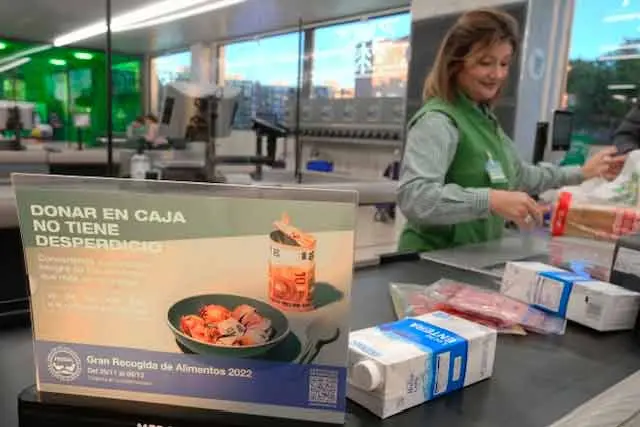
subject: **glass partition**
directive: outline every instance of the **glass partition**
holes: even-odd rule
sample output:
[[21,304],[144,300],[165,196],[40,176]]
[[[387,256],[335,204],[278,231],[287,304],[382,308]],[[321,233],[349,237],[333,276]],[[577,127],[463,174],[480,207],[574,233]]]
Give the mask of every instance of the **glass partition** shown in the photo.
[[[168,0],[110,1],[112,38],[106,38],[107,0],[99,0],[69,13],[63,4],[41,32],[24,27],[24,36],[0,40],[0,182],[7,182],[12,172],[85,176],[110,176],[179,181],[203,181],[276,186],[302,184],[321,186],[393,178],[401,143],[404,94],[406,88],[410,23],[409,13],[325,26],[315,19],[339,20],[365,13],[366,6],[350,4],[322,14],[307,6],[280,15],[277,6],[261,1],[176,1]],[[382,187],[389,194],[388,205],[375,213],[382,223],[393,216],[393,185]],[[23,288],[0,291],[0,300],[26,298]],[[274,16],[252,16],[257,3]],[[8,257],[4,265],[6,271],[24,264]],[[3,215],[11,227],[16,228],[15,215]],[[14,277],[25,278],[24,271],[18,271]]]
[[[36,143],[65,143],[67,149],[106,149],[107,135],[111,134],[114,142],[110,157],[121,166],[120,175],[130,159],[121,156],[123,148],[130,150],[151,128],[156,130],[154,140],[169,152],[176,148],[203,157],[203,150],[184,150],[215,137],[218,152],[228,156],[269,155],[269,167],[283,169],[288,173],[306,168],[320,157],[335,164],[326,170],[361,176],[380,177],[398,150],[401,131],[398,119],[402,114],[407,78],[410,17],[408,12],[325,26],[303,23],[297,31],[261,36],[258,27],[253,38],[218,44],[215,38],[225,34],[244,35],[234,31],[211,29],[211,22],[242,10],[233,5],[192,7],[166,0],[154,9],[152,0],[136,6],[122,0],[112,0],[112,38],[109,46],[103,25],[106,8],[97,7],[69,28],[71,32],[34,43],[0,40],[0,98],[12,102],[23,102],[28,111],[21,128],[1,129],[4,134],[19,132],[21,137]],[[208,128],[202,101],[208,99],[216,83],[229,90],[237,109],[225,108],[213,136]],[[276,126],[280,140],[274,153],[273,143],[257,146],[253,128],[256,117]],[[106,169],[96,167],[104,161],[97,157],[90,162],[93,169],[59,171],[88,174],[102,174]],[[360,98],[355,103],[312,104],[314,99]],[[112,96],[107,95],[109,57]],[[247,24],[244,36],[251,33],[253,22]],[[372,111],[369,105],[370,98],[377,98]],[[110,46],[111,56],[104,53]]]
[[257,40],[239,42],[221,46],[219,50],[219,62],[220,82],[228,86],[241,90],[241,100],[234,124],[234,129],[251,129],[251,117],[257,116],[270,120],[283,122],[288,101],[295,96],[299,78],[299,56],[300,44],[304,44],[304,33],[294,32],[286,34],[262,38]]
[[411,27],[411,20],[409,12],[396,15],[381,17],[317,28],[314,32],[312,79],[312,97],[337,98],[372,97],[405,97],[409,55],[409,35]]
[[160,114],[164,97],[166,85],[173,82],[180,81],[191,81],[191,76],[192,56],[190,51],[182,51],[175,53],[167,54],[155,57],[151,60],[150,85],[151,94],[150,102],[153,113]]

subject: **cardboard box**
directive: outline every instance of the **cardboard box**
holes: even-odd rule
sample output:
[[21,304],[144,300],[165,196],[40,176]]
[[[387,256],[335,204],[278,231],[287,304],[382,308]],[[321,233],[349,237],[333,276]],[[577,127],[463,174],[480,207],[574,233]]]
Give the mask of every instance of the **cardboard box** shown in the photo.
[[599,331],[629,330],[633,329],[640,305],[640,294],[609,283],[593,280],[582,275],[564,271],[554,267],[538,263],[515,262],[508,263],[502,282],[501,293],[567,319]]
[[441,312],[436,312],[350,333],[349,346],[349,363],[347,397],[383,419],[412,407],[491,377],[493,370],[497,337],[496,330]]

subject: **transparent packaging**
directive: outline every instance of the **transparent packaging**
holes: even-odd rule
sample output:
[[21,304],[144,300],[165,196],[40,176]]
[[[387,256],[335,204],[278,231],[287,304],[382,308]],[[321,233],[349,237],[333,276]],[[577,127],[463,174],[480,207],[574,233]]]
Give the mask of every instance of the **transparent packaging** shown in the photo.
[[435,311],[443,311],[492,328],[503,334],[526,335],[527,331],[542,334],[564,334],[566,327],[566,319],[557,317],[522,302],[510,298],[495,291],[447,279],[442,279],[429,286],[410,284],[391,283],[390,291],[396,314],[398,318],[417,316]]
[[635,233],[640,231],[640,209],[629,207],[581,202],[568,192],[560,194],[552,216],[551,233],[553,237],[565,236],[608,241],[615,241],[622,236]]

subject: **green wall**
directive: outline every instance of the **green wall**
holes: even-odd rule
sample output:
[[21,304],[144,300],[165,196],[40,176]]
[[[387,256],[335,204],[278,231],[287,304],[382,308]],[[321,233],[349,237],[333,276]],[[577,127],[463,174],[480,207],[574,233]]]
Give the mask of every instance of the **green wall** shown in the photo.
[[[37,104],[36,110],[43,122],[50,122],[53,114],[59,117],[62,127],[55,132],[55,140],[76,141],[78,133],[73,124],[73,113],[91,113],[91,129],[83,132],[83,142],[94,145],[96,138],[106,134],[106,56],[104,52],[69,48],[52,48],[45,51],[29,55],[30,61],[18,67],[0,73],[0,99],[25,101]],[[142,57],[113,54],[112,59],[113,83],[113,130],[116,135],[125,132],[128,125],[139,115],[143,114],[141,86],[142,72]],[[0,62],[11,55],[37,46],[29,43],[0,40]],[[78,53],[87,59],[77,58]]]

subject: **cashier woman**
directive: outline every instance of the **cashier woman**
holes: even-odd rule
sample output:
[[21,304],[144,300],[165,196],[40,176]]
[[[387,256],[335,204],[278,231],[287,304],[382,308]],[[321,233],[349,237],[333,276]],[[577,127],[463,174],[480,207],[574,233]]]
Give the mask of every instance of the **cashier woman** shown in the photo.
[[435,63],[425,82],[424,93],[425,104],[409,122],[406,147],[400,177],[398,205],[407,220],[399,242],[399,250],[424,252],[501,238],[506,219],[512,221],[522,228],[531,228],[542,221],[543,209],[529,195],[564,186],[578,184],[586,179],[601,176],[612,180],[619,172],[625,157],[617,156],[615,148],[605,149],[591,157],[583,167],[558,167],[550,165],[533,166],[520,160],[513,143],[500,127],[492,110],[506,81],[518,47],[518,23],[509,15],[496,10],[482,9],[465,13],[449,31],[441,45]]

